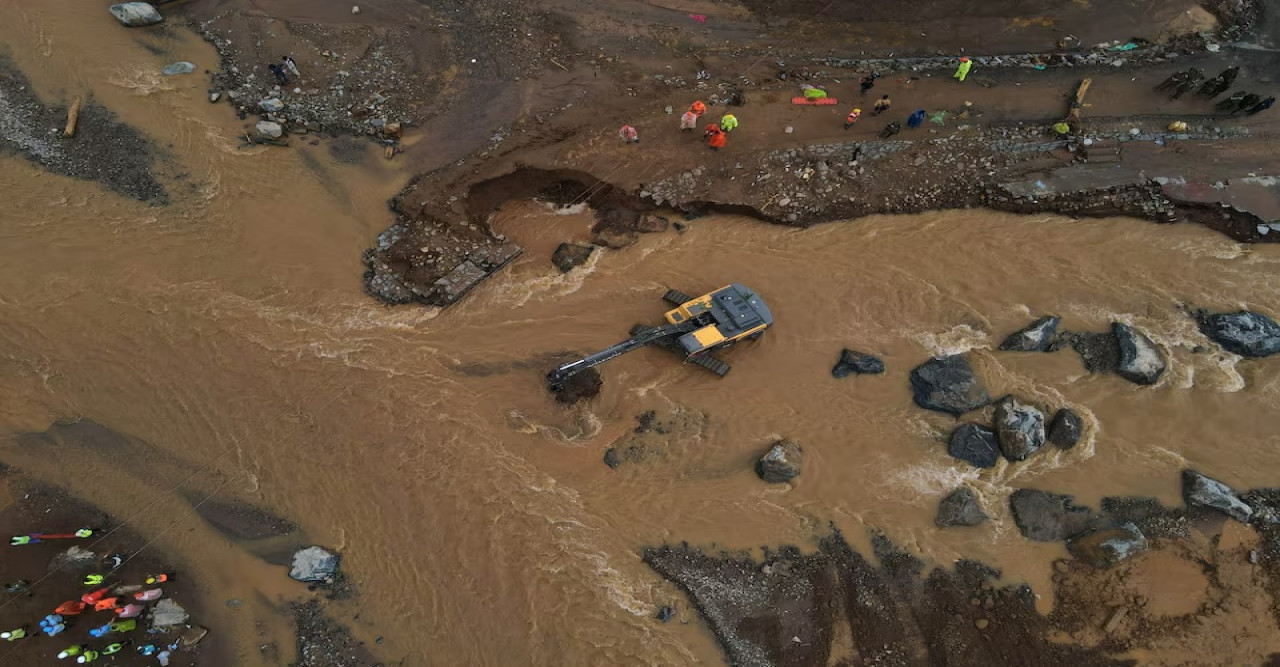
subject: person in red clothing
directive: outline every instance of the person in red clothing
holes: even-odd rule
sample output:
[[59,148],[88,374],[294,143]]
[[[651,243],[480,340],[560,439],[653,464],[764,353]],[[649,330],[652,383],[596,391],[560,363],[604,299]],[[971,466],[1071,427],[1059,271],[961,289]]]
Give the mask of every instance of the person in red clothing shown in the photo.
[[694,113],[699,119],[706,111],[706,105],[701,101],[696,101],[690,106],[690,111]]
[[721,130],[717,124],[709,124],[704,134],[708,145],[711,150],[718,150],[726,145],[726,138],[725,133]]
[[103,598],[109,593],[110,589],[105,587],[86,594],[81,597],[81,601],[88,605],[93,605]]
[[72,600],[63,603],[56,608],[53,613],[65,616],[77,615],[83,612],[87,605],[84,601]]
[[110,597],[101,599],[94,603],[94,610],[97,611],[111,610],[115,608],[119,601],[117,597]]

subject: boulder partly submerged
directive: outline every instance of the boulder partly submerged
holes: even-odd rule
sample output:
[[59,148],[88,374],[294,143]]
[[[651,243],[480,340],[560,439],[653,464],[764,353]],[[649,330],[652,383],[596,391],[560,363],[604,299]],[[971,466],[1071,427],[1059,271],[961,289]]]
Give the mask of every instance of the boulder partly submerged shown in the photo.
[[567,243],[561,243],[553,254],[551,261],[560,271],[566,273],[576,267],[586,263],[595,248],[591,246],[585,246]]
[[772,445],[768,451],[757,461],[755,468],[757,475],[764,481],[770,483],[787,483],[800,474],[800,468],[803,461],[803,453],[801,447],[792,440],[780,440]]
[[972,526],[980,524],[988,520],[988,516],[982,509],[976,493],[968,487],[961,487],[952,492],[940,501],[937,514],[935,518],[935,524],[939,527],[964,526]]
[[1165,353],[1142,332],[1122,323],[1113,323],[1112,329],[1119,346],[1119,360],[1116,370],[1117,374],[1132,382],[1142,385],[1151,385],[1156,383],[1163,374],[1166,368]]
[[1021,403],[1011,396],[1005,396],[997,403],[994,414],[994,423],[1000,450],[1009,461],[1023,461],[1037,451],[1045,444],[1045,420],[1042,412],[1035,407]]
[[993,467],[999,459],[1000,451],[995,432],[978,424],[966,423],[956,428],[952,433],[948,445],[948,452],[951,456],[965,461],[977,467],[984,468]]
[[1245,357],[1266,357],[1280,352],[1280,325],[1268,316],[1252,311],[1241,311],[1234,313],[1204,315],[1198,318],[1200,329],[1205,335],[1228,351]]
[[1010,495],[1010,506],[1016,525],[1024,537],[1036,541],[1052,542],[1065,540],[1092,528],[1096,518],[1091,509],[1073,504],[1072,495],[1056,494],[1033,489],[1019,489]]
[[1009,335],[998,347],[1003,351],[1042,352],[1050,350],[1061,319],[1056,316],[1046,316],[1038,319],[1026,327]]
[[1069,408],[1064,407],[1058,410],[1050,423],[1047,434],[1048,441],[1065,450],[1073,447],[1078,443],[1083,431],[1083,420],[1076,412]]
[[883,361],[876,356],[847,349],[842,350],[840,358],[831,371],[834,378],[844,378],[851,374],[882,374],[886,370]]
[[1182,493],[1184,500],[1189,507],[1204,507],[1221,512],[1243,523],[1247,523],[1253,515],[1253,508],[1241,500],[1229,486],[1191,469],[1187,469],[1182,471]]
[[311,546],[295,552],[289,576],[296,580],[306,582],[330,582],[337,573],[340,561],[340,556],[318,546]]
[[958,416],[988,404],[991,398],[964,355],[954,355],[931,359],[913,370],[910,375],[914,401],[921,407]]
[[141,2],[128,2],[113,5],[108,8],[111,13],[119,22],[128,27],[143,27],[158,24],[164,20],[162,15],[149,3]]
[[1073,537],[1067,541],[1068,551],[1075,557],[1099,569],[1108,568],[1147,548],[1148,542],[1145,536],[1138,527],[1131,523],[1124,523],[1119,525],[1090,531]]

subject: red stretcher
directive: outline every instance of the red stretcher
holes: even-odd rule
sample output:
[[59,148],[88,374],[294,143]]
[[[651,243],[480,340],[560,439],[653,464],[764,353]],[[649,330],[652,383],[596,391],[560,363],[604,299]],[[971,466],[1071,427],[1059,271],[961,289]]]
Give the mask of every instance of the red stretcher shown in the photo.
[[831,97],[812,99],[806,98],[802,96],[792,97],[792,105],[812,105],[816,106],[825,105],[838,105],[838,100]]

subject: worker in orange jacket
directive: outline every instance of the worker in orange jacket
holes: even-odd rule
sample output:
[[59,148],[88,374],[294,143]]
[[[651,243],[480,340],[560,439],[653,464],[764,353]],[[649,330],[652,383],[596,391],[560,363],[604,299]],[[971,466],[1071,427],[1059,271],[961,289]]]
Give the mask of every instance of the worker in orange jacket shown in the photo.
[[708,145],[711,150],[718,150],[726,145],[726,134],[721,130],[717,124],[709,124],[704,133]]

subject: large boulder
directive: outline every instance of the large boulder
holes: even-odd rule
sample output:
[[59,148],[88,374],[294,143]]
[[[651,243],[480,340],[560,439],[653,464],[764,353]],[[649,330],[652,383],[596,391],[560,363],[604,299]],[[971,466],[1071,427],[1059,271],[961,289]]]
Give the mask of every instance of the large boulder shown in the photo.
[[338,555],[317,546],[312,546],[300,550],[294,553],[291,570],[289,576],[295,580],[307,582],[330,582],[337,573],[340,560]]
[[1045,444],[1045,422],[1043,414],[1038,408],[1018,402],[1013,396],[1006,396],[997,403],[994,414],[994,424],[1001,452],[1011,461],[1023,461]]
[[1029,352],[1038,351],[1042,352],[1049,351],[1061,319],[1056,316],[1046,316],[1038,319],[1026,327],[1006,337],[999,347],[1000,350]]
[[128,2],[113,5],[108,8],[111,14],[124,25],[128,27],[142,27],[157,24],[163,21],[163,16],[150,4],[143,2]]
[[551,261],[559,270],[566,273],[576,267],[586,263],[595,247],[585,246],[567,243],[561,243],[553,254]]
[[175,601],[171,598],[163,598],[152,608],[150,617],[152,626],[156,628],[166,628],[183,624],[189,618],[189,614]]
[[1068,550],[1074,557],[1100,569],[1111,567],[1138,552],[1147,548],[1147,539],[1133,523],[1124,523],[1117,526],[1098,529],[1072,537],[1067,543]]
[[283,134],[283,129],[281,125],[275,122],[262,120],[256,123],[256,131],[260,136],[273,139],[280,138]]
[[1200,329],[1205,335],[1228,351],[1245,357],[1260,357],[1269,356],[1280,352],[1280,325],[1268,316],[1252,311],[1207,315],[1199,318]]
[[977,495],[973,490],[967,487],[961,487],[952,492],[940,501],[937,514],[935,518],[935,524],[940,527],[961,526],[973,526],[983,523],[989,518],[982,509],[979,503]]
[[958,416],[989,403],[990,397],[963,354],[931,359],[913,370],[910,375],[914,401],[921,407]]
[[583,400],[595,397],[600,393],[603,385],[602,377],[596,368],[589,368],[571,376],[556,385],[550,386],[550,390],[558,403],[573,404]]
[[1116,370],[1118,374],[1136,384],[1145,385],[1155,384],[1166,369],[1165,353],[1143,333],[1127,325],[1113,322],[1112,329],[1119,346],[1119,360]]
[[1020,532],[1029,539],[1036,541],[1053,542],[1067,539],[1091,528],[1096,518],[1090,508],[1073,505],[1073,496],[1052,493],[1031,489],[1019,489],[1010,495],[1010,505],[1015,522]]
[[757,461],[755,468],[758,475],[763,481],[770,483],[786,483],[800,474],[800,467],[803,461],[803,453],[801,447],[792,440],[780,440],[772,445],[768,451]]
[[843,378],[851,374],[879,374],[884,373],[885,367],[882,360],[872,355],[847,349],[842,350],[841,356],[831,371],[834,378]]
[[1058,410],[1052,419],[1048,429],[1047,437],[1048,441],[1065,450],[1073,447],[1078,443],[1083,431],[1083,421],[1079,415],[1069,408],[1064,407]]
[[1219,511],[1241,522],[1247,523],[1253,515],[1253,508],[1241,500],[1231,488],[1224,484],[1190,469],[1182,471],[1182,493],[1184,500],[1189,507],[1205,507]]
[[1000,453],[995,432],[985,427],[970,423],[966,423],[961,425],[952,432],[948,446],[948,452],[951,456],[968,462],[976,467],[985,468],[993,467],[997,463]]

